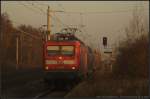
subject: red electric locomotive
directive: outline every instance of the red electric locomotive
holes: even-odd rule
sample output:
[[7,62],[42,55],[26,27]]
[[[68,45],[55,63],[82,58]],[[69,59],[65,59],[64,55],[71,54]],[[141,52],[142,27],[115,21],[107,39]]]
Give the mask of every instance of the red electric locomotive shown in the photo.
[[58,34],[53,35],[53,39],[46,42],[45,41],[44,48],[44,64],[45,80],[63,79],[68,79],[83,78],[87,78],[87,76],[93,72],[93,62],[94,56],[91,49],[84,44],[83,42],[78,39],[72,34],[69,33],[65,34],[58,33]]

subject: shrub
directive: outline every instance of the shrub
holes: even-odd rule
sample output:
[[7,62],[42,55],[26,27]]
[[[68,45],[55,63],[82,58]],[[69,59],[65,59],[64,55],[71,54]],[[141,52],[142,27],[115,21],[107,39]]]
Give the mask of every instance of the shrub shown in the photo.
[[119,76],[122,77],[135,77],[133,78],[142,77],[148,77],[148,38],[145,36],[143,35],[137,39],[136,38],[134,42],[125,41],[121,43],[123,45],[118,48],[119,54],[117,56],[116,62],[114,66],[113,73],[119,77]]

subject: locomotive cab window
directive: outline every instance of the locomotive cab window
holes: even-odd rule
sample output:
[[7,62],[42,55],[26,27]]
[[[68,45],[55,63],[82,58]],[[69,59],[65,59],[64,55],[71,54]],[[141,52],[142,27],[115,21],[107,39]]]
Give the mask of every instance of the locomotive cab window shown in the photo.
[[60,49],[59,46],[47,46],[47,54],[50,55],[55,55],[59,54]]
[[61,54],[64,55],[73,55],[74,53],[74,46],[61,46]]
[[64,46],[47,46],[47,54],[48,56],[55,55],[68,55],[66,56],[70,55],[68,56],[73,55],[74,55],[74,46],[69,46],[71,45],[67,46],[66,45]]

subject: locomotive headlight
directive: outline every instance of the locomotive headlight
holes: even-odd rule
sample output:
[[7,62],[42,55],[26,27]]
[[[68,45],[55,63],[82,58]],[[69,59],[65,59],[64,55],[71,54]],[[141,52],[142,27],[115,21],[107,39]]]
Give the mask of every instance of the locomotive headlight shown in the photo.
[[75,61],[73,60],[64,60],[64,64],[75,64]]
[[61,60],[62,58],[60,55],[59,59]]
[[48,66],[46,66],[45,69],[48,70]]
[[46,60],[46,64],[57,64],[57,61],[55,60]]
[[72,69],[75,69],[75,67],[72,67]]

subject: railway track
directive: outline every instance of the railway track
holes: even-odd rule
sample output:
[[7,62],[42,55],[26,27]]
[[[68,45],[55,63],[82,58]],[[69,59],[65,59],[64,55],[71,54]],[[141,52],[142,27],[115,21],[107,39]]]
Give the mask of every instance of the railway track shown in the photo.
[[70,90],[57,90],[53,89],[49,89],[45,91],[38,94],[34,97],[32,98],[34,99],[45,98],[49,98],[52,97],[50,98],[55,97],[59,97],[63,98],[69,91],[70,93]]
[[69,92],[71,92],[69,91],[77,85],[78,84],[75,84],[71,85],[71,82],[69,82],[65,84],[64,85],[63,81],[59,81],[59,83],[54,82],[56,83],[54,83],[55,86],[52,85],[48,83],[44,83],[46,82],[42,79],[38,79],[40,80],[35,80],[31,82],[25,83],[23,84],[25,85],[15,86],[13,88],[9,89],[7,89],[7,93],[4,94],[4,96],[16,98],[30,98],[28,97],[35,99],[43,98],[52,97],[63,97]]
[[46,90],[40,93],[33,97],[33,99],[46,98],[59,97],[63,98],[63,97],[69,93],[76,85],[72,86],[72,85],[63,86],[63,85],[60,87],[55,87],[57,86],[51,87],[50,87]]
[[33,98],[33,99],[46,98],[58,97],[62,98],[69,92],[67,91],[60,91],[56,90],[58,91],[48,90],[47,91],[40,93]]
[[50,93],[53,92],[53,89],[49,89],[36,95],[33,99],[38,99],[45,96]]

